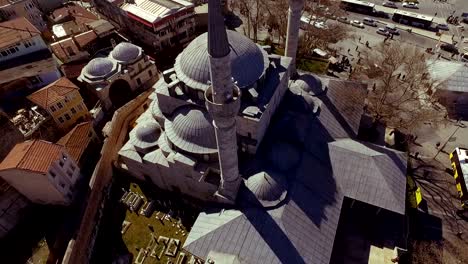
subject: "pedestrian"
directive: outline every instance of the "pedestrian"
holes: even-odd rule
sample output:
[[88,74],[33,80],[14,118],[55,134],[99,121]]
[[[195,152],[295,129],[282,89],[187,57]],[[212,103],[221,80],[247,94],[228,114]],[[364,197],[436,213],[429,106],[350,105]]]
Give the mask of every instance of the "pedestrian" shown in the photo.
[[359,42],[361,42],[361,35],[359,38]]
[[360,64],[361,60],[361,58],[359,58],[357,62],[357,64]]
[[350,47],[348,50],[348,53],[350,53]]
[[401,73],[398,73],[397,79],[400,79],[401,75]]
[[390,38],[393,40],[393,36],[394,36],[392,33]]
[[366,41],[366,47],[369,47],[369,43],[370,42]]
[[359,46],[356,46],[355,52],[356,51],[357,51]]
[[437,16],[438,13],[436,12],[434,16]]
[[402,78],[403,81],[405,79],[405,75],[403,73]]

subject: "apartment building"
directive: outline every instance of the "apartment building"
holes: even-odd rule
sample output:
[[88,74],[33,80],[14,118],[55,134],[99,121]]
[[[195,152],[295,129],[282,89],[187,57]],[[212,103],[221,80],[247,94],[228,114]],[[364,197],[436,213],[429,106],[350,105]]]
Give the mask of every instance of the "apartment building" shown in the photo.
[[103,14],[123,28],[128,30],[140,41],[146,45],[154,47],[156,51],[160,51],[165,48],[188,42],[194,37],[195,29],[195,19],[194,4],[190,2],[182,0],[140,0],[130,1],[116,0],[112,1],[102,0],[95,0],[96,8]]
[[67,205],[72,202],[74,193],[74,187],[80,175],[80,170],[76,162],[69,155],[65,147],[50,142],[39,140],[31,140],[17,144],[0,164],[0,177],[2,178],[32,202],[42,204],[48,204]]
[[77,123],[87,120],[89,117],[89,112],[79,92],[79,88],[66,78],[62,77],[49,85],[35,92],[28,96],[28,99],[42,108],[47,111],[54,120],[59,128],[63,130],[67,130]]
[[42,32],[47,29],[47,25],[43,18],[43,12],[39,9],[35,0],[0,0],[0,21],[10,20],[16,18],[20,17],[24,17],[30,21],[34,26]]

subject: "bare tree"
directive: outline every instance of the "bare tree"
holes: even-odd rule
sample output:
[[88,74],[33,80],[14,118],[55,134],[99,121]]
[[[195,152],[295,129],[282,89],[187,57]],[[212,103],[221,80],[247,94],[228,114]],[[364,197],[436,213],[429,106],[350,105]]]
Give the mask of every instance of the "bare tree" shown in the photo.
[[405,133],[412,134],[422,123],[429,122],[435,125],[439,124],[445,120],[446,115],[446,111],[437,101],[434,95],[434,86],[436,80],[432,80],[428,73],[428,67],[424,53],[415,48],[397,43],[388,44],[382,43],[371,50],[370,48],[363,52],[360,59],[361,63],[355,66],[354,72],[350,78],[355,79],[369,78],[371,81],[371,88],[368,98],[368,112],[373,116],[375,123],[381,123],[399,130]]
[[238,5],[241,13],[246,19],[247,24],[246,27],[247,30],[246,35],[251,38],[256,42],[258,41],[258,31],[260,27],[266,20],[264,15],[265,13],[265,5],[264,0],[238,0]]
[[[334,24],[330,25],[325,29],[319,28],[312,25],[313,21],[304,32],[304,33],[300,38],[298,50],[298,57],[302,57],[308,55],[315,48],[319,48],[325,50],[329,50],[329,45],[334,44],[344,39],[345,39],[349,36],[349,32],[343,25],[339,24]],[[334,34],[330,34],[331,31]]]

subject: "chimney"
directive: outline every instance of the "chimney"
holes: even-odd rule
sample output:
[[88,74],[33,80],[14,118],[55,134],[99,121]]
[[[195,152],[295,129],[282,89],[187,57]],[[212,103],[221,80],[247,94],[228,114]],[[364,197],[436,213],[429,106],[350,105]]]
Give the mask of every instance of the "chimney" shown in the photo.
[[285,56],[293,58],[292,59],[290,70],[290,77],[293,78],[297,75],[296,66],[296,58],[299,39],[300,20],[304,6],[304,0],[289,0],[288,20],[286,45],[285,52]]
[[210,68],[211,86],[205,93],[206,107],[212,118],[216,136],[221,177],[221,182],[215,197],[219,202],[228,203],[234,203],[236,198],[241,180],[238,169],[237,143],[236,126],[236,117],[239,111],[240,105],[240,90],[233,81],[231,70],[230,49],[223,17],[220,0],[208,0],[208,50],[210,62]]

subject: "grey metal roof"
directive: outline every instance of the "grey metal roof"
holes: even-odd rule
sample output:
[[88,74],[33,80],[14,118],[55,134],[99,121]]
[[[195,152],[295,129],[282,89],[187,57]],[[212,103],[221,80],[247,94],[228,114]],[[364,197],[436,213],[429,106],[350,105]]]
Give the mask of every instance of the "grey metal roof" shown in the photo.
[[407,160],[406,155],[402,152],[397,151],[368,143],[363,143],[349,139],[342,139],[329,144],[331,162],[333,171],[342,187],[345,196],[402,214],[406,213],[405,211],[406,178]]
[[428,62],[428,70],[432,79],[437,83],[437,89],[440,89],[458,92],[468,92],[468,67],[461,63],[447,61],[437,60]]
[[203,109],[190,106],[184,106],[175,110],[171,119],[165,119],[165,131],[169,140],[176,146],[181,149],[191,153],[202,154],[217,153],[217,146],[214,128],[208,113]]
[[[234,31],[227,30],[227,34],[231,50],[230,54],[232,75],[237,84],[240,88],[244,88],[256,82],[264,74],[269,64],[268,56],[266,52],[248,38]],[[192,41],[177,57],[174,66],[178,79],[183,82],[191,88],[205,90],[209,88],[210,74],[210,69],[209,56],[207,48],[207,33],[204,33]]]
[[224,22],[224,18],[222,15],[221,4],[220,0],[209,0],[208,5],[208,53],[214,58],[220,58],[226,56],[230,51],[229,44],[227,40],[227,36],[225,27]]
[[112,50],[111,55],[113,59],[123,62],[129,62],[135,60],[140,55],[141,51],[139,47],[133,44],[127,42],[123,42],[121,43],[120,43]]
[[84,67],[84,73],[89,77],[103,77],[110,73],[113,69],[114,68],[114,64],[110,59],[106,58],[96,58],[92,60]]

